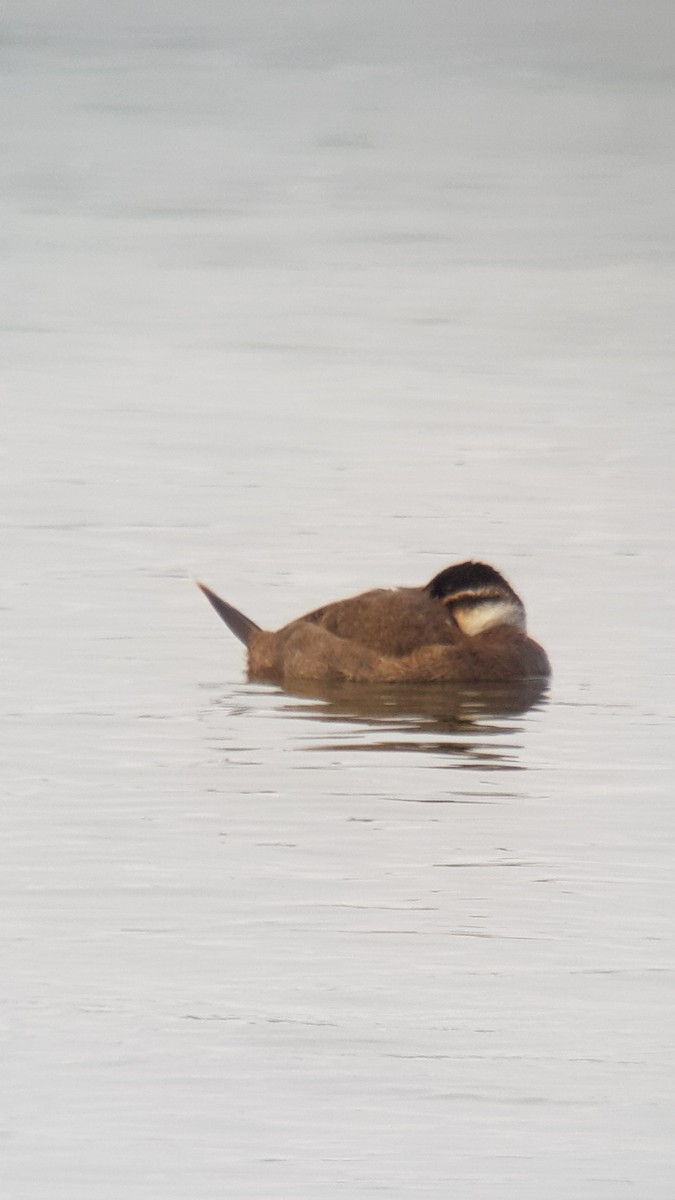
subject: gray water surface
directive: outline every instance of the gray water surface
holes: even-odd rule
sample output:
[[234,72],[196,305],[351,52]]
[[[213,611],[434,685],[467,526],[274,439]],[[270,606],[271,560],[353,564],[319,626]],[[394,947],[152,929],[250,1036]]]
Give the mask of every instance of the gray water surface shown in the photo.
[[[10,1200],[436,1197],[476,1200],[670,1200],[673,1184],[673,596],[673,167],[672,12],[665,4],[590,6],[352,4],[255,3],[143,10],[127,5],[10,6],[2,47],[2,506],[3,1050],[0,1162]],[[495,563],[525,599],[531,634],[545,645],[555,669],[550,689],[506,693],[307,688],[298,696],[246,681],[241,649],[192,585],[198,576],[267,628],[366,587],[423,583],[447,564],[469,556]]]

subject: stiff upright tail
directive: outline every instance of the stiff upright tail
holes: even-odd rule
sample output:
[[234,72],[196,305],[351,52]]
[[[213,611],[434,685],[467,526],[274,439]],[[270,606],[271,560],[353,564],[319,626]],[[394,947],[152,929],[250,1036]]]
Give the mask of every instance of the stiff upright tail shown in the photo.
[[248,647],[253,632],[261,628],[235,608],[220,598],[204,584],[197,582],[198,586],[221,618],[235,635]]

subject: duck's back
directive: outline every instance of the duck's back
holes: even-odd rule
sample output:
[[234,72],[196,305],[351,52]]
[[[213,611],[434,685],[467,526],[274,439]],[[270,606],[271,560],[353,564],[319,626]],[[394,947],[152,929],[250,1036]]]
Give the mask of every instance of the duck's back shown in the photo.
[[304,616],[299,620],[318,625],[336,636],[390,657],[399,657],[412,653],[422,646],[444,644],[454,645],[464,639],[441,602],[431,598],[425,590],[417,588],[379,589],[327,605]]

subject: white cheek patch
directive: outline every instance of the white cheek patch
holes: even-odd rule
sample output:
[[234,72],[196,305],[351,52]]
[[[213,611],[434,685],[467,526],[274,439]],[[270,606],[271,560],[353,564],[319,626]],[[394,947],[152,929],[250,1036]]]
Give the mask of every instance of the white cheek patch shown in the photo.
[[500,625],[506,625],[514,627],[522,632],[526,630],[525,612],[523,606],[515,599],[504,597],[492,599],[487,599],[483,602],[463,608],[459,605],[453,608],[453,616],[462,631],[469,637],[473,637],[493,627]]

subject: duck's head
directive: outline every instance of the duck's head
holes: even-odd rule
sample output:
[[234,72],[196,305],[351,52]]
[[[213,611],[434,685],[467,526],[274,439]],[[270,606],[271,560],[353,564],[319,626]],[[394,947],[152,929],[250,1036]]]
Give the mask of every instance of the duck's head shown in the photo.
[[424,589],[432,598],[440,600],[447,608],[452,618],[465,635],[472,637],[496,626],[507,625],[526,632],[525,608],[519,597],[500,573],[490,566],[479,562],[467,561],[447,568],[432,579]]

